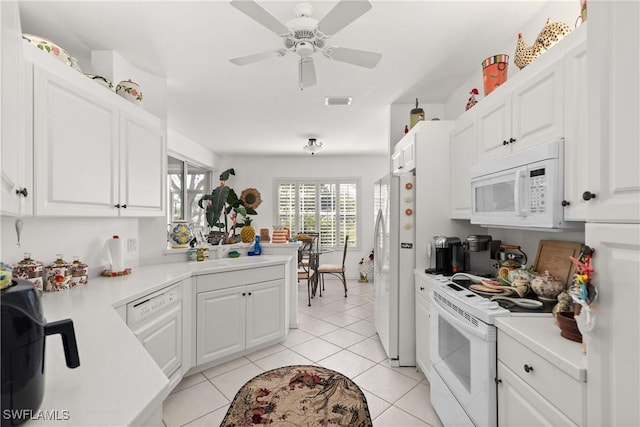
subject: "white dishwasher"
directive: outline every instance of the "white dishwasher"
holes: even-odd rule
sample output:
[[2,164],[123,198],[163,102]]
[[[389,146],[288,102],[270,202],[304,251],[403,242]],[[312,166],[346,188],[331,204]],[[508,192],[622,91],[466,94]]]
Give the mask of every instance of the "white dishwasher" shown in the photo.
[[181,283],[178,283],[127,304],[127,324],[147,351],[169,379],[171,390],[181,378],[182,346],[182,316]]

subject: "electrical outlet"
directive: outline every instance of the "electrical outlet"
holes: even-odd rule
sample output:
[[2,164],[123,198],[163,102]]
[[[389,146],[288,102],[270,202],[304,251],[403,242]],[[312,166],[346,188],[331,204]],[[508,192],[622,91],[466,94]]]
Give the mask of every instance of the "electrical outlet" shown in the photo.
[[135,238],[128,238],[127,241],[127,251],[129,252],[133,252],[137,251],[137,239]]

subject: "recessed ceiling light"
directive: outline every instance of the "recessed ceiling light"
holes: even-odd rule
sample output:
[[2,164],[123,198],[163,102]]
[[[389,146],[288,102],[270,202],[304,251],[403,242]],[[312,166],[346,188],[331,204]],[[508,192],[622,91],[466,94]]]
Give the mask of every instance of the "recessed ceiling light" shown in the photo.
[[352,99],[352,97],[346,96],[342,96],[340,97],[325,97],[325,105],[329,106],[344,105],[351,105]]

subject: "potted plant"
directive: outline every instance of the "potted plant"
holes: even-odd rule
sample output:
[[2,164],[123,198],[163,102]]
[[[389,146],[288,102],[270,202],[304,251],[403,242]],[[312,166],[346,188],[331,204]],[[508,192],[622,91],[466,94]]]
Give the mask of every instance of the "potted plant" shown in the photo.
[[[222,172],[219,177],[220,185],[212,190],[211,194],[205,195],[198,201],[198,205],[205,210],[205,215],[208,225],[212,230],[209,235],[208,239],[210,244],[225,243],[235,243],[236,239],[235,232],[238,227],[244,227],[244,222],[238,222],[238,214],[242,217],[243,221],[250,215],[256,215],[255,207],[259,205],[261,201],[260,194],[254,189],[248,189],[242,192],[243,197],[239,198],[233,189],[225,184],[231,175],[235,175],[235,169],[231,168]],[[247,195],[245,198],[245,191]]]

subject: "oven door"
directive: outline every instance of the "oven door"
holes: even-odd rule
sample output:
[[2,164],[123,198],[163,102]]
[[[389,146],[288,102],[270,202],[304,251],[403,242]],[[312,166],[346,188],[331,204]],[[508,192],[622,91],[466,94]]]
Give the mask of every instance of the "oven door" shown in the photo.
[[[476,426],[497,426],[497,394],[495,382],[496,366],[496,331],[494,325],[489,325],[464,312],[464,308],[458,307],[452,309],[448,306],[457,304],[443,302],[443,297],[434,292],[430,325],[430,356],[433,376],[438,375],[442,381],[432,382],[431,390],[432,396],[452,394],[460,407]],[[433,405],[445,426],[462,418],[462,413],[455,413],[456,408],[432,398]],[[446,391],[437,389],[446,385]]]

